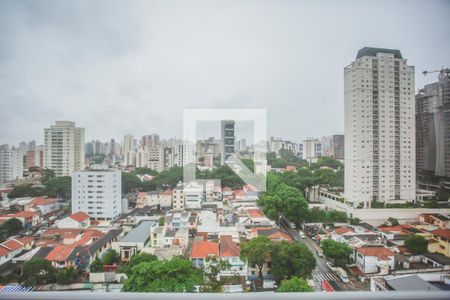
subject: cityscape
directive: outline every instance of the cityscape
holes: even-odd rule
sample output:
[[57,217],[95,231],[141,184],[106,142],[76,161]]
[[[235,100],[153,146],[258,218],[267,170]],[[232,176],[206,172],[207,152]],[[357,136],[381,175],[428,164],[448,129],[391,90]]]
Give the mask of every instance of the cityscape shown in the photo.
[[[119,128],[120,133],[98,135],[97,127],[76,118],[60,118],[49,113],[39,117],[47,125],[15,136],[14,127],[2,122],[2,132],[12,132],[0,137],[0,299],[72,299],[116,296],[120,299],[147,299],[144,293],[192,293],[193,297],[214,293],[232,293],[231,297],[250,297],[254,292],[266,297],[304,296],[360,295],[358,299],[394,299],[390,295],[401,295],[402,299],[447,299],[450,295],[450,68],[448,59],[439,66],[421,70],[407,55],[412,50],[368,43],[352,50],[345,65],[340,65],[340,78],[326,78],[342,82],[339,105],[344,126],[332,125],[333,131],[303,131],[294,138],[290,130],[283,134],[271,128],[272,117],[267,118],[267,131],[254,116],[271,114],[271,109],[230,106],[212,109],[208,106],[192,108],[188,102],[183,109],[208,115],[222,110],[236,114],[236,118],[218,115],[208,116],[209,124],[198,129],[196,141],[189,140],[185,112],[184,136],[178,131],[168,132],[163,121],[159,127]],[[106,108],[98,122],[108,123]],[[450,13],[448,2],[434,1],[442,6]],[[13,2],[1,2],[9,10]],[[145,105],[159,105],[155,99]],[[253,182],[264,181],[262,188]],[[276,118],[290,118],[287,113]],[[303,126],[300,119],[294,126]],[[261,132],[268,137],[262,141]],[[5,93],[1,102],[7,102]]]

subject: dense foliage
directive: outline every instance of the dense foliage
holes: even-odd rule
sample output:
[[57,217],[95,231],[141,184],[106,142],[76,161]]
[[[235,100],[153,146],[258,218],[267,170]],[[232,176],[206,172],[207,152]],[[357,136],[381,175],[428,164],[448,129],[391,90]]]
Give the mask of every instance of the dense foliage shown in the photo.
[[332,260],[335,266],[340,267],[345,267],[345,266],[349,261],[350,256],[352,252],[352,248],[348,246],[344,243],[337,242],[331,239],[327,239],[322,241],[322,246],[323,252],[327,259]]
[[25,263],[22,270],[22,284],[25,286],[32,286],[41,285],[49,283],[54,282],[55,278],[55,270],[50,261],[42,258],[33,258]]
[[170,260],[158,261],[160,260],[155,260],[148,262],[143,262],[132,268],[131,274],[125,282],[123,289],[128,292],[193,292],[196,286],[203,284],[203,272],[199,269],[193,267],[192,262],[182,257],[175,257]]
[[240,255],[242,260],[247,262],[249,266],[256,266],[258,269],[258,274],[261,281],[263,278],[262,269],[265,262],[269,260],[271,255],[273,244],[267,237],[263,236],[259,236],[248,241],[241,243],[241,250]]
[[282,281],[280,286],[277,290],[277,292],[313,292],[313,288],[309,287],[308,283],[305,279],[297,277],[293,277],[290,279],[286,279]]
[[19,219],[15,218],[11,218],[1,225],[0,226],[0,238],[2,241],[7,239],[7,238],[15,235],[19,233],[23,228],[22,222]]
[[417,255],[427,253],[428,249],[428,242],[423,236],[417,235],[409,235],[405,241],[405,246],[410,250],[412,254]]
[[61,285],[65,285],[72,284],[79,274],[79,271],[76,269],[72,267],[68,267],[70,268],[63,268],[59,270],[56,274],[56,282]]
[[316,266],[316,261],[313,254],[304,243],[291,243],[284,241],[283,242],[275,244],[273,248],[272,261],[272,274],[279,280],[284,279],[288,279],[295,276],[305,278],[310,278],[312,273]]

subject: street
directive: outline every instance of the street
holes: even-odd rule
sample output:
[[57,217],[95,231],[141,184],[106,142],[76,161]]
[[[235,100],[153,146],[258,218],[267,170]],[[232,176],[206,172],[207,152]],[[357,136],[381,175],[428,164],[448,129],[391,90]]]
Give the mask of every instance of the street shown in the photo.
[[328,281],[335,291],[343,291],[356,290],[352,282],[347,284],[342,282],[336,274],[331,270],[330,270],[326,264],[326,260],[324,257],[322,258],[317,255],[317,250],[321,250],[318,244],[307,236],[303,240],[300,236],[297,230],[293,229],[281,222],[281,226],[293,239],[296,242],[304,243],[312,252],[316,259],[316,267],[313,273],[313,279],[315,283],[316,287],[315,286],[316,291],[321,291],[321,285],[322,281]]

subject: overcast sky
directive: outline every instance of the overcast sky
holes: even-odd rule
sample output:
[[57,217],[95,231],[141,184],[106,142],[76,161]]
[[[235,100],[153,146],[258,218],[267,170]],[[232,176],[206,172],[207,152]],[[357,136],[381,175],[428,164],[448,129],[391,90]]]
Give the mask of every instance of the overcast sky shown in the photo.
[[267,108],[268,134],[298,141],[310,136],[318,137],[343,132],[343,68],[355,58],[358,49],[369,46],[399,49],[410,64],[416,66],[416,89],[435,80],[435,74],[424,77],[420,72],[450,66],[450,1],[224,1],[44,1],[10,1],[0,0],[0,143],[15,144],[23,140],[43,142],[43,129],[58,120],[69,120],[86,129],[86,140],[115,138],[121,140],[123,135],[129,133],[139,136],[149,133],[159,133],[162,137],[182,136],[182,108]]

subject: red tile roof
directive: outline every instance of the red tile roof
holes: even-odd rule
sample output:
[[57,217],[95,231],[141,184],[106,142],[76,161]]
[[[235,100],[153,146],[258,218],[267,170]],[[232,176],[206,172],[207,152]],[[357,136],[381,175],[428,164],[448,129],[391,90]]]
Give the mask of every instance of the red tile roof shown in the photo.
[[36,197],[34,197],[30,202],[30,204],[35,205],[42,205],[53,204],[51,203],[57,202],[57,199],[55,198]]
[[2,243],[1,246],[5,247],[6,248],[11,251],[14,251],[18,249],[23,248],[23,244],[18,241],[14,239],[10,239]]
[[260,218],[265,217],[265,216],[261,210],[259,209],[248,209],[247,211],[248,215],[252,218]]
[[75,213],[70,215],[69,217],[78,222],[81,222],[87,219],[89,219],[89,215],[81,211],[79,211]]
[[388,259],[389,256],[393,256],[395,255],[392,251],[387,248],[383,247],[360,247],[362,248],[358,248],[355,250],[365,256],[375,256],[381,259],[385,259],[384,260]]
[[235,196],[235,197],[240,196],[244,196],[247,194],[242,190],[233,190],[233,192]]
[[47,254],[46,259],[52,261],[65,261],[68,257],[73,251],[74,247],[70,245],[64,245],[58,244],[60,245],[57,245]]
[[5,248],[0,246],[0,257],[2,257],[10,253],[11,251]]
[[403,232],[405,228],[406,229],[411,228],[415,228],[414,226],[407,224],[401,224],[403,225],[391,226],[381,226],[378,228],[382,231],[397,232]]
[[439,229],[432,231],[432,234],[443,238],[450,239],[450,229]]
[[340,227],[336,229],[335,228],[334,232],[339,235],[342,235],[349,232],[354,232],[354,230],[350,228],[344,227]]
[[219,246],[220,250],[220,257],[239,257],[240,255],[240,249],[238,245],[232,240],[232,236],[228,235],[224,235],[220,237],[220,242]]
[[25,211],[21,211],[16,213],[10,214],[0,215],[0,218],[32,218],[33,216],[37,216],[40,214],[37,212]]
[[212,255],[218,256],[219,254],[219,250],[218,243],[209,241],[199,241],[194,244],[192,250],[190,257],[191,258],[206,258]]

